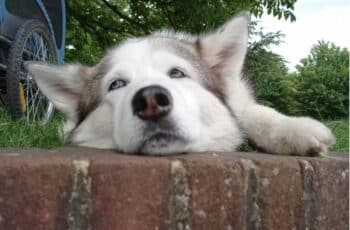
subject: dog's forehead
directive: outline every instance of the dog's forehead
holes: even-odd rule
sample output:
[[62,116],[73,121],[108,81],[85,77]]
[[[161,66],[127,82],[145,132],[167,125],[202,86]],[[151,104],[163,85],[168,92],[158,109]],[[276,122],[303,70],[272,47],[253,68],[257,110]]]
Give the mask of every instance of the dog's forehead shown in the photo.
[[201,61],[196,52],[195,48],[192,44],[181,41],[177,39],[166,38],[166,37],[149,36],[144,38],[127,40],[127,41],[112,49],[108,52],[102,60],[99,66],[102,73],[107,73],[117,64],[115,63],[126,62],[131,64],[136,63],[145,63],[151,58],[149,57],[155,56],[160,53],[166,53],[170,56],[175,56],[180,58],[188,62],[194,67],[199,67]]
[[[104,76],[114,76],[114,72],[118,67],[118,63],[123,63],[130,69],[143,71],[151,65],[153,67],[162,67],[162,69],[165,62],[168,68],[179,67],[185,68],[182,66],[177,66],[177,63],[171,63],[177,59],[171,57],[176,57],[182,59],[182,64],[186,63],[186,66],[190,67],[192,72],[191,78],[200,84],[220,98],[220,100],[224,100],[223,89],[223,83],[221,79],[214,76],[214,75],[206,61],[201,59],[200,51],[197,46],[196,40],[181,36],[182,37],[173,37],[161,34],[159,36],[153,35],[144,38],[128,40],[110,51],[107,54],[102,60],[99,66],[100,68],[99,72]],[[159,55],[162,56],[154,59],[150,57],[155,57]],[[166,56],[162,55],[166,52]]]

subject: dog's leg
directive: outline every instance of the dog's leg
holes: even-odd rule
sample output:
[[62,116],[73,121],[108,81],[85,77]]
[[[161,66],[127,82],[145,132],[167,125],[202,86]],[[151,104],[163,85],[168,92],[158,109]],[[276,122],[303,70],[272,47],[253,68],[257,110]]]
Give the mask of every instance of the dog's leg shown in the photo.
[[329,129],[319,122],[310,118],[300,117],[289,117],[277,112],[273,109],[257,104],[254,99],[246,83],[239,76],[242,70],[248,44],[248,31],[249,15],[246,11],[235,16],[219,29],[200,38],[196,43],[195,49],[199,54],[202,60],[207,63],[216,81],[220,82],[224,79],[226,88],[225,93],[225,101],[234,113],[240,123],[242,128],[248,137],[259,147],[270,153],[308,155],[318,155],[326,152],[328,147],[333,144],[335,140]]
[[335,143],[335,138],[329,129],[321,123],[313,119],[305,117],[289,117],[277,112],[276,110],[257,104],[250,104],[239,117],[240,122],[249,139],[250,139],[259,147],[271,153],[306,155],[321,155],[326,153],[329,146]]
[[[249,92],[247,85],[242,81],[240,81],[235,84],[235,90],[239,93],[232,92],[231,105],[238,119],[242,129],[250,140],[258,147],[270,153],[291,155],[314,156],[325,154],[330,146],[335,143],[335,139],[331,131],[323,124],[313,119],[305,117],[292,117],[284,115],[271,108],[257,104]],[[245,95],[244,99],[241,98]]]

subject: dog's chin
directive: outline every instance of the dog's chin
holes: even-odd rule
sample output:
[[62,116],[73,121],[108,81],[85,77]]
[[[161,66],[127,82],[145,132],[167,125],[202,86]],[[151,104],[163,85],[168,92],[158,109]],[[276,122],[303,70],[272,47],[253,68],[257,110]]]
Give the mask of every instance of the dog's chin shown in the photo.
[[153,155],[165,155],[178,154],[186,152],[187,150],[186,145],[187,147],[187,142],[185,138],[176,134],[168,133],[157,132],[146,136],[146,137],[138,150],[140,154]]

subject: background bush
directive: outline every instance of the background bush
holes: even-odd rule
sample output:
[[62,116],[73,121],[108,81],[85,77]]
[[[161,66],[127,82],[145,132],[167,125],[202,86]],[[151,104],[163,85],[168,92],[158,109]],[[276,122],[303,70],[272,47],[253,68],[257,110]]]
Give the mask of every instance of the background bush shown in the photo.
[[313,117],[321,119],[332,119],[347,118],[349,115],[349,53],[347,49],[338,47],[332,43],[323,41],[319,41],[311,50],[310,55],[306,58],[301,60],[301,64],[297,66],[297,73],[295,76],[295,81],[297,84],[297,90],[295,94],[295,98],[299,103],[300,107],[296,108],[299,114],[306,114]]
[[[332,120],[344,118],[348,118],[349,114],[349,51],[345,48],[341,48],[330,42],[318,41],[312,48],[308,57],[301,60],[299,65],[296,66],[297,71],[293,73],[289,73],[284,60],[279,55],[269,51],[267,43],[251,45],[248,54],[246,66],[246,71],[252,82],[258,101],[265,105],[273,107],[284,113],[291,115],[305,115],[324,120]],[[278,41],[274,41],[270,39],[270,44],[278,44]],[[274,39],[281,39],[281,36],[275,36]]]

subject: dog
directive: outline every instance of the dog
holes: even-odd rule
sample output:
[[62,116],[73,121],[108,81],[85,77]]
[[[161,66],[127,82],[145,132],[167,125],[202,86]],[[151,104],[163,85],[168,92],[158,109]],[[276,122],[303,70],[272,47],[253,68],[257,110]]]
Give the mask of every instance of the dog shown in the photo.
[[241,12],[233,17],[217,30],[197,36],[166,30],[145,37],[129,39],[109,50],[97,65],[89,67],[78,64],[69,64],[58,66],[45,63],[30,62],[25,64],[43,94],[54,103],[55,107],[66,115],[67,121],[63,128],[66,141],[74,145],[105,149],[113,149],[131,154],[160,155],[188,152],[231,152],[237,150],[246,137],[258,148],[268,153],[289,155],[316,156],[326,154],[328,149],[335,141],[333,134],[324,124],[307,117],[292,117],[284,115],[271,108],[258,104],[242,70],[247,50],[249,13]]

